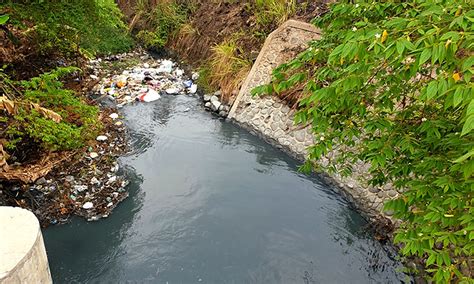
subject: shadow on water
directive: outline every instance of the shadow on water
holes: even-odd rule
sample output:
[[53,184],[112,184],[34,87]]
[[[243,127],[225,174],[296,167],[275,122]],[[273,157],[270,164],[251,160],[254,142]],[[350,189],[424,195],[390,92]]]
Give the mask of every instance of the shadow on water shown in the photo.
[[196,99],[183,96],[172,97],[166,96],[156,103],[131,105],[123,109],[129,131],[132,152],[120,159],[130,177],[130,198],[119,205],[110,218],[95,223],[73,220],[70,224],[45,230],[45,238],[54,280],[58,283],[241,283],[401,283],[405,276],[397,271],[402,266],[393,259],[392,255],[365,230],[367,223],[324,183],[315,175],[304,175],[298,172],[298,162],[244,130],[228,122],[213,117],[204,111]]

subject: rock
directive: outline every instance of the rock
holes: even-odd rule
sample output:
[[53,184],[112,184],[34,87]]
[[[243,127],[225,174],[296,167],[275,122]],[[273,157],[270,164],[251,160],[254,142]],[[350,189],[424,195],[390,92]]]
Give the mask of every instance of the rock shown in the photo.
[[211,109],[214,111],[218,111],[218,110],[221,105],[221,103],[220,102],[215,100],[213,102],[211,99]]
[[99,154],[95,152],[92,152],[89,154],[90,158],[94,159],[98,157],[99,155]]
[[299,142],[304,142],[305,140],[305,131],[300,130],[300,131],[295,132],[295,136],[294,134],[295,139]]
[[219,98],[217,96],[213,95],[210,99],[211,102],[218,101],[219,101]]
[[205,105],[206,108],[210,109],[212,104],[210,103],[212,102],[207,102]]
[[212,96],[210,95],[204,95],[203,98],[204,102],[209,102],[210,101]]
[[83,204],[82,208],[88,210],[93,208],[94,206],[92,202],[87,202]]
[[271,128],[273,131],[277,131],[279,127],[278,123],[275,123],[275,122],[271,124]]
[[47,181],[44,177],[42,177],[40,178],[36,181],[37,186],[38,185],[42,185],[47,183]]
[[150,68],[150,65],[147,63],[146,63],[142,66],[145,68]]
[[373,193],[377,193],[381,190],[378,188],[374,187],[370,187],[369,190],[369,192]]
[[213,96],[220,97],[222,93],[220,92],[222,91],[217,91],[213,94],[215,95]]
[[221,111],[223,111],[224,107],[225,106],[221,104],[218,109],[219,113]]
[[101,135],[97,137],[96,140],[100,142],[102,142],[108,140],[108,137],[104,135]]
[[191,78],[192,78],[193,81],[195,81],[199,79],[199,73],[195,73],[197,72],[193,73]]
[[219,114],[219,116],[223,117],[227,117],[228,115],[229,114],[225,111],[220,111]]
[[377,193],[377,196],[382,199],[386,198],[387,197],[387,193],[383,191],[381,191]]
[[399,193],[395,190],[390,190],[387,192],[388,196],[392,197],[396,197],[398,194]]

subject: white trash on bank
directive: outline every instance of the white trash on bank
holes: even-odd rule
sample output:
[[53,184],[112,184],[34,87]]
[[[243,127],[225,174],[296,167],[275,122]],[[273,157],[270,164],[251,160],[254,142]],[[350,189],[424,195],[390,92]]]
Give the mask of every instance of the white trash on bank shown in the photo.
[[[118,108],[135,101],[146,102],[151,102],[159,100],[163,94],[169,95],[196,94],[198,87],[195,82],[198,78],[198,73],[193,73],[191,78],[187,77],[185,71],[177,67],[177,64],[170,60],[155,60],[123,71],[122,74],[102,79],[99,84],[95,87],[95,91],[101,95],[106,96],[117,103]],[[110,117],[115,120],[119,117],[114,115]]]

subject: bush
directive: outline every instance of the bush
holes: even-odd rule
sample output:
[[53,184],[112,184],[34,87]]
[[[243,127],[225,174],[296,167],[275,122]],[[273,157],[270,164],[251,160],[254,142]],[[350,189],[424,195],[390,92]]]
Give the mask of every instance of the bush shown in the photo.
[[[362,160],[371,164],[370,172],[372,184],[379,185],[391,182],[404,192],[401,197],[386,204],[386,209],[394,212],[403,222],[396,234],[394,241],[401,244],[401,253],[406,256],[422,258],[427,271],[435,282],[444,283],[451,282],[472,283],[474,262],[474,91],[472,79],[474,60],[473,54],[474,14],[472,1],[456,1],[417,0],[394,2],[341,1],[333,5],[330,13],[314,22],[324,30],[324,36],[296,59],[275,69],[272,84],[257,88],[253,93],[274,93],[281,94],[292,92],[298,86],[304,86],[304,93],[298,104],[299,111],[295,118],[297,123],[311,124],[318,143],[310,148],[309,160],[316,161],[337,145],[345,145],[355,150],[342,153],[338,160],[341,164]],[[308,162],[305,169],[312,167]]]
[[194,4],[189,1],[169,0],[161,0],[156,2],[155,6],[151,7],[147,1],[139,0],[136,6],[136,14],[135,19],[131,21],[134,25],[138,21],[143,21],[146,29],[138,32],[137,38],[144,47],[149,48],[153,47],[158,48],[162,48],[167,42],[170,35],[179,30],[180,26],[187,22],[189,14]]
[[[66,150],[71,150],[83,146],[85,142],[95,137],[100,129],[100,123],[98,120],[98,108],[93,106],[88,105],[74,95],[73,91],[63,89],[63,85],[59,80],[59,78],[79,69],[70,67],[68,68],[59,68],[50,72],[43,74],[28,81],[20,82],[24,90],[24,99],[14,101],[18,110],[13,114],[13,121],[10,122],[6,132],[8,142],[7,149],[14,149],[17,144],[23,140],[31,140],[37,143],[44,149],[49,151]],[[61,118],[55,119],[58,113]]]
[[0,8],[10,10],[11,22],[25,29],[23,22],[33,23],[33,27],[27,31],[31,33],[42,53],[46,54],[60,52],[66,55],[71,55],[80,52],[95,55],[122,52],[130,49],[133,43],[122,20],[122,15],[115,3],[111,0],[80,0],[76,1],[24,1],[20,4],[16,1],[9,1],[5,4],[1,4]]

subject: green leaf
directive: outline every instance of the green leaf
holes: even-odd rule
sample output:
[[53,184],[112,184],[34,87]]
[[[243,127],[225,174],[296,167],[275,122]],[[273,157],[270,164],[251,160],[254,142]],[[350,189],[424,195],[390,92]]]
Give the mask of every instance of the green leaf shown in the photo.
[[405,44],[404,46],[403,41],[399,40],[396,43],[396,47],[398,54],[401,54],[399,55],[403,54],[404,48],[405,50]]
[[426,50],[425,48],[421,54],[419,64],[420,67],[422,65],[430,59],[431,55],[431,50],[426,48]]
[[462,72],[464,72],[470,69],[474,64],[474,56],[471,56],[467,58],[463,63],[462,68]]
[[461,136],[463,136],[467,134],[473,130],[474,128],[474,115],[469,115],[471,116],[468,116],[465,123],[464,124],[462,131]]
[[455,91],[453,97],[453,106],[456,107],[462,102],[463,98],[463,91],[461,87],[457,87]]
[[473,156],[474,156],[474,149],[473,149],[464,155],[455,160],[454,163],[461,163]]
[[3,14],[5,15],[1,15],[0,18],[0,25],[2,25],[6,24],[9,19],[9,15],[7,14]]
[[430,99],[434,98],[437,94],[438,88],[438,82],[436,81],[432,81],[428,84],[427,91],[427,98]]

